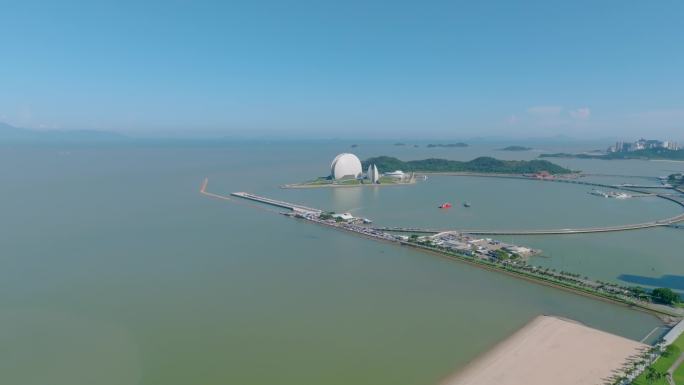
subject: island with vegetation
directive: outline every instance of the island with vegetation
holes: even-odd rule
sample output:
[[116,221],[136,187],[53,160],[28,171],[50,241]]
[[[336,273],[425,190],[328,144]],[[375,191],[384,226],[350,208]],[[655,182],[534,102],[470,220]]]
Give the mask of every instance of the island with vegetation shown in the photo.
[[467,143],[459,142],[455,143],[441,144],[428,144],[427,147],[430,148],[441,147],[445,147],[449,148],[454,147],[461,148],[470,146]]
[[508,160],[501,160],[489,157],[479,157],[470,161],[459,161],[433,158],[420,160],[403,161],[393,157],[385,156],[380,156],[367,159],[362,162],[364,169],[368,167],[368,165],[375,164],[381,172],[387,172],[395,170],[401,170],[405,172],[432,172],[436,173],[443,172],[486,173],[515,174],[529,174],[547,172],[550,174],[570,174],[574,172],[551,162],[544,160],[532,160],[528,161]]
[[663,148],[655,148],[651,149],[648,149],[632,151],[614,152],[599,154],[595,154],[581,153],[577,154],[567,153],[559,153],[541,154],[539,158],[565,158],[588,159],[614,160],[619,159],[632,159],[655,160],[684,160],[684,150],[671,150]]
[[514,151],[512,152],[521,151],[529,151],[533,149],[530,147],[521,146],[517,145],[511,145],[513,146],[508,146],[500,149],[500,151]]
[[408,173],[401,178],[388,176],[380,176],[376,183],[371,182],[369,179],[363,178],[346,178],[336,180],[329,176],[315,178],[315,179],[300,183],[288,184],[281,186],[283,188],[305,188],[328,187],[342,187],[365,186],[378,186],[399,185],[414,184],[416,180],[414,173]]

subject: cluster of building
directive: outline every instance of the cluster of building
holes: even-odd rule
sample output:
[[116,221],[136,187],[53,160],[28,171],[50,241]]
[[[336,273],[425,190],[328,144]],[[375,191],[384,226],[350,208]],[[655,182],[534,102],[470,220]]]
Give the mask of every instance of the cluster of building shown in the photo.
[[633,142],[627,142],[619,141],[614,145],[609,147],[607,151],[610,153],[621,152],[626,152],[650,149],[656,149],[679,150],[682,148],[675,142],[671,141],[649,140],[643,138]]
[[287,214],[288,215],[308,220],[316,223],[352,231],[366,236],[383,240],[396,242],[400,240],[395,236],[380,230],[375,229],[366,225],[370,224],[372,221],[366,218],[353,217],[350,213],[322,213],[298,211]]
[[541,251],[516,245],[504,243],[490,238],[478,238],[471,235],[453,231],[449,231],[430,236],[424,237],[420,240],[428,241],[433,245],[450,249],[460,254],[472,256],[494,261],[509,260],[520,260],[537,254]]
[[330,176],[332,180],[365,179],[374,184],[380,183],[380,177],[387,177],[402,181],[406,179],[407,175],[403,171],[398,170],[381,174],[375,164],[368,165],[367,171],[364,175],[361,162],[356,155],[349,153],[343,153],[336,156],[331,163],[331,172]]
[[364,218],[357,218],[348,213],[326,213],[298,212],[291,215],[315,222],[341,228],[368,236],[388,241],[401,242],[415,241],[429,245],[448,249],[459,254],[496,262],[504,262],[523,263],[529,257],[541,253],[538,250],[502,242],[488,238],[478,238],[471,235],[453,231],[445,232],[430,236],[414,237],[409,237],[405,235],[393,234],[366,226],[371,220]]

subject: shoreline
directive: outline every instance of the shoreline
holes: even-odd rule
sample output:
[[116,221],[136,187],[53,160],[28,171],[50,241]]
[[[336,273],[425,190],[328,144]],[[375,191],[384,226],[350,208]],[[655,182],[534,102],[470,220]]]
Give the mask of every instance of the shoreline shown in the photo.
[[494,272],[502,273],[506,275],[540,285],[554,288],[585,297],[594,299],[648,313],[659,319],[665,324],[669,326],[675,323],[682,318],[683,314],[671,313],[662,309],[654,308],[634,302],[575,286],[535,275],[496,265],[458,254],[446,252],[432,247],[417,244],[406,241],[395,241],[382,239],[354,231],[346,228],[323,222],[315,222],[302,218],[294,218],[350,233],[363,238],[395,244],[408,247],[449,260],[465,263],[475,267]]
[[468,363],[462,368],[442,381],[439,385],[521,385],[545,385],[549,384],[568,385],[594,385],[625,374],[630,362],[648,352],[648,345],[590,327],[576,321],[554,316],[542,315],[533,319],[505,339],[497,343],[487,351]]
[[412,244],[408,242],[402,242],[403,245],[450,260],[461,262],[486,270],[500,273],[532,283],[557,289],[578,295],[629,308],[630,309],[648,313],[656,317],[668,326],[677,322],[683,316],[669,313],[616,298],[607,296],[587,289],[584,289],[548,279],[544,279],[540,277],[505,268],[476,261],[467,257],[454,254],[449,254],[439,250],[435,250],[419,245]]
[[303,184],[287,184],[279,186],[282,189],[297,189],[320,188],[344,188],[367,187],[378,187],[397,186],[412,185],[416,184],[416,180],[409,182],[394,183],[374,184],[365,184],[363,183],[346,185],[342,184],[320,184],[316,185],[312,184],[311,185]]

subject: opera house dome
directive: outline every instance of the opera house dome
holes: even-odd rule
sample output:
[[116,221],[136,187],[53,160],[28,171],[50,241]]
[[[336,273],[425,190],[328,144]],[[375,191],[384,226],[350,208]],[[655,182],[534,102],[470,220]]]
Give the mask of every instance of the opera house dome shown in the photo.
[[331,177],[336,180],[346,178],[356,178],[360,176],[362,172],[362,167],[361,162],[358,157],[353,154],[347,153],[342,153],[335,157],[331,164]]

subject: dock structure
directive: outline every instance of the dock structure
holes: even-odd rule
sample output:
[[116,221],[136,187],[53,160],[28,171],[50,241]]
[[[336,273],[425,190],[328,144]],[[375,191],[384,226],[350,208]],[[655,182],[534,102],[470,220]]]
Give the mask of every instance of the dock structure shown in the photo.
[[278,200],[244,192],[235,192],[230,194],[231,196],[237,197],[258,202],[274,206],[291,210],[297,212],[318,214],[322,213],[322,210],[301,205]]

